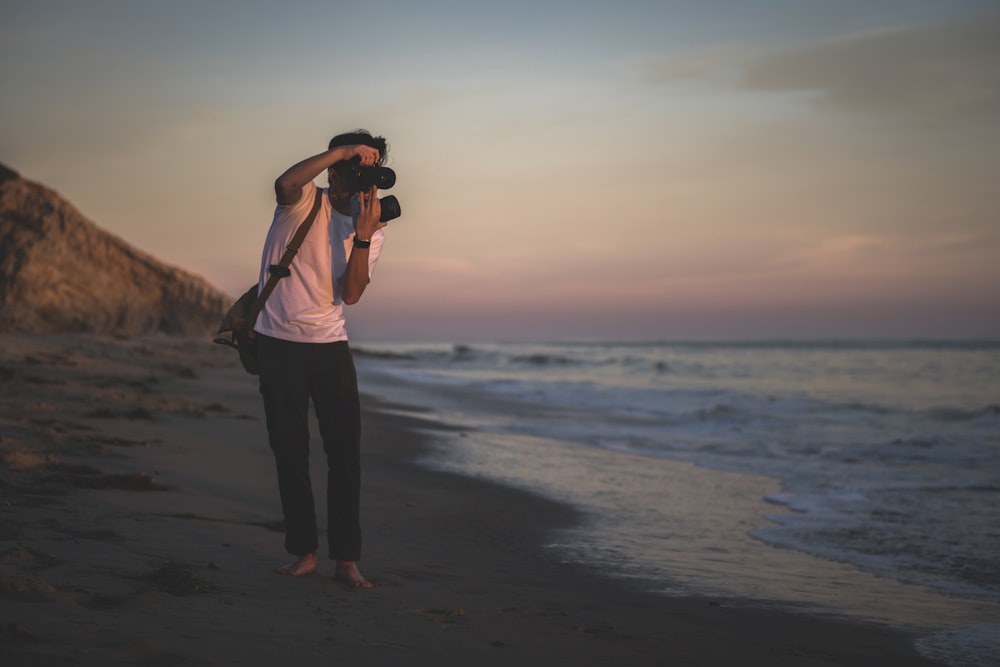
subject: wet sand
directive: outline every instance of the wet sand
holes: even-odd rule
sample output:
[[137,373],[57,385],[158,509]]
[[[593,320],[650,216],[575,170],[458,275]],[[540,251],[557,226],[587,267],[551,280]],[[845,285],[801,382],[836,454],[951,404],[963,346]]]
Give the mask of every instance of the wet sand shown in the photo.
[[[202,341],[167,338],[40,337],[0,335],[0,659],[4,665],[253,665],[338,663],[347,665],[448,664],[511,665],[931,665],[912,650],[910,637],[886,627],[761,608],[735,600],[677,599],[642,593],[580,565],[566,565],[540,547],[551,529],[576,521],[571,509],[530,494],[414,464],[435,435],[450,428],[366,400],[362,512],[366,538],[362,571],[378,585],[371,591],[350,590],[334,580],[332,563],[323,560],[316,575],[289,579],[272,571],[285,562],[274,474],[255,380],[237,367],[234,352]],[[323,493],[321,447],[314,442],[316,493]]]

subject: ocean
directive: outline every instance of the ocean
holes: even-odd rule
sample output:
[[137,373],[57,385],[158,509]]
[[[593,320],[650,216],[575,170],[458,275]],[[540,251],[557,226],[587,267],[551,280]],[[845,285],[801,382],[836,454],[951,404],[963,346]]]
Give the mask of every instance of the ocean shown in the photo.
[[696,595],[818,612],[917,630],[921,652],[952,665],[1000,663],[1000,342],[769,341],[760,342],[355,343],[362,390],[394,404],[416,406],[463,430],[435,437],[439,445],[424,464],[510,484],[575,506],[585,520],[556,534],[547,548],[564,560],[585,563],[665,595]]

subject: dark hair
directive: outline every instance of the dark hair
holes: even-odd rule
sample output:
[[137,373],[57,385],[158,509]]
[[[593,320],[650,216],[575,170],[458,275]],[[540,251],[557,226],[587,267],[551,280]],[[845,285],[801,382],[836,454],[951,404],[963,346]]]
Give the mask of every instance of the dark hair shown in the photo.
[[328,149],[332,149],[339,146],[356,145],[366,145],[375,148],[379,150],[380,156],[378,163],[380,165],[384,164],[389,147],[385,138],[380,136],[374,136],[368,131],[364,129],[357,129],[351,132],[340,134],[332,138],[329,143]]

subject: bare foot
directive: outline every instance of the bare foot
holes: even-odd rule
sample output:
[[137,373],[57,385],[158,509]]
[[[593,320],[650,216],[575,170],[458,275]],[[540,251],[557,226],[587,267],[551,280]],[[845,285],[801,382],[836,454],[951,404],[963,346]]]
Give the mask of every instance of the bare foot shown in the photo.
[[338,561],[336,567],[334,578],[354,588],[373,588],[374,584],[362,575],[354,561]]
[[298,559],[284,566],[277,568],[276,572],[280,574],[291,576],[303,576],[311,574],[316,571],[317,563],[317,557],[316,553],[311,553],[299,557]]

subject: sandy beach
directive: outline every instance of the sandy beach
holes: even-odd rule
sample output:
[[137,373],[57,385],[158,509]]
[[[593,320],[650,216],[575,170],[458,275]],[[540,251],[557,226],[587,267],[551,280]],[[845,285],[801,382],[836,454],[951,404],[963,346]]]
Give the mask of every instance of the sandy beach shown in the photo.
[[[334,580],[329,560],[311,577],[287,578],[272,571],[285,562],[276,484],[255,380],[238,367],[233,351],[192,339],[3,335],[0,342],[0,660],[5,665],[274,665],[278,664],[411,665],[932,665],[913,650],[910,637],[888,628],[759,607],[733,600],[679,599],[643,593],[581,565],[567,565],[540,547],[550,529],[575,521],[573,510],[528,493],[415,464],[435,434],[451,428],[366,398],[362,512],[366,538],[362,571],[377,583],[373,591],[350,590]],[[321,447],[314,441],[315,488],[323,493]]]

